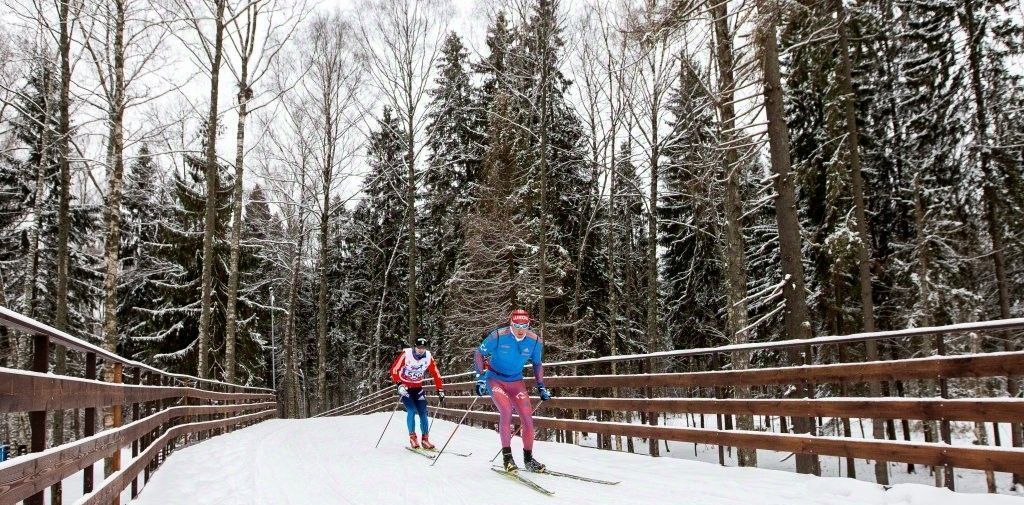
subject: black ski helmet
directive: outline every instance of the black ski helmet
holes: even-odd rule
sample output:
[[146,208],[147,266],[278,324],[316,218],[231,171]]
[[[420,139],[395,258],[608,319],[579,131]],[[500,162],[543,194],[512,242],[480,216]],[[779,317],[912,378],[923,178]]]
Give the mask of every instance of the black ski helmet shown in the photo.
[[427,339],[424,337],[418,337],[415,341],[416,348],[417,347],[426,347],[428,343]]

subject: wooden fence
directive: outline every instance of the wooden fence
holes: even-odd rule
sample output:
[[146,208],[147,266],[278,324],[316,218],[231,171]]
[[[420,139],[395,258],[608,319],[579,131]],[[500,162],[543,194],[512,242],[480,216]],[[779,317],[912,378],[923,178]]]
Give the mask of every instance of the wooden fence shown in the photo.
[[[31,453],[0,463],[0,505],[12,504],[23,500],[30,505],[42,505],[47,486],[54,493],[61,493],[60,482],[78,473],[82,474],[83,504],[119,504],[121,492],[130,487],[133,499],[143,485],[176,447],[277,416],[276,394],[270,389],[248,387],[164,371],[120,356],[0,306],[0,330],[6,327],[7,339],[32,338],[32,371],[0,367],[0,414],[28,412],[31,437]],[[83,438],[53,447],[47,447],[46,419],[49,411],[84,409]],[[84,354],[85,376],[81,378],[48,373],[52,345]],[[105,458],[113,458],[115,471],[96,485],[92,465]],[[95,432],[97,408],[108,408],[112,427],[99,433]],[[107,382],[98,381],[97,367],[105,365],[111,369]],[[120,469],[120,453],[131,446],[132,460]],[[124,417],[130,417],[131,423],[123,424]]]
[[[580,434],[598,434],[598,448],[611,448],[611,437],[645,438],[656,451],[660,440],[718,445],[720,463],[724,463],[723,448],[737,447],[847,458],[847,476],[855,476],[854,458],[931,465],[945,474],[945,485],[953,490],[955,481],[952,477],[953,467],[1011,473],[1017,482],[1024,473],[1024,451],[1021,446],[1020,422],[1024,419],[1024,400],[1017,395],[1017,376],[1024,374],[1024,352],[1013,350],[1024,326],[1024,318],[947,326],[783,341],[545,363],[545,384],[556,396],[539,406],[534,425],[559,441],[574,442]],[[993,446],[952,444],[951,421],[990,423],[998,434],[997,423],[1010,423],[1012,437]],[[443,409],[435,403],[431,410],[440,417],[458,421],[472,402],[472,374],[446,376],[447,401]],[[394,388],[386,387],[321,415],[357,415],[396,409]],[[869,362],[850,361],[866,354],[864,344],[871,341],[885,349],[932,349],[933,355]],[[962,399],[948,399],[950,389],[957,385],[980,391],[966,381],[995,380],[1007,394],[975,395]],[[669,414],[713,415],[718,419],[713,428],[656,425]],[[887,425],[887,437],[881,439],[852,437],[850,420],[871,419]],[[951,356],[945,355],[948,337],[960,335],[987,342],[977,347],[989,351]],[[798,350],[800,361],[791,365],[737,370],[730,364],[744,361],[776,363],[790,355],[782,350]],[[467,419],[491,427],[498,419],[490,402],[479,402]],[[914,439],[908,422],[917,420],[933,426],[931,440]],[[752,416],[765,421],[759,430],[738,430],[735,416]],[[795,433],[787,419],[806,419],[813,432]],[[888,397],[867,398],[870,383],[880,383]],[[825,420],[833,420],[838,433],[827,434]],[[896,440],[894,423],[902,423],[903,440]],[[915,392],[935,391],[939,396],[912,397]],[[779,432],[767,431],[774,421],[780,426]],[[662,373],[636,373],[651,370],[672,370]],[[735,394],[738,388],[752,396]],[[532,386],[533,380],[528,373],[526,383]],[[746,360],[737,359],[739,353],[746,354]]]

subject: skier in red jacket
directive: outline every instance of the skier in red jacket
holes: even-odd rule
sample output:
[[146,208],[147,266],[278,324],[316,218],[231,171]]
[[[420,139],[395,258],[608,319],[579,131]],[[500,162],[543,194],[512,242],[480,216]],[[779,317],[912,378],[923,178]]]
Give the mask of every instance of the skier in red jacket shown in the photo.
[[[436,448],[429,440],[429,423],[427,411],[427,401],[422,386],[422,381],[428,372],[432,377],[438,394],[439,402],[443,405],[445,396],[441,377],[432,355],[427,349],[427,339],[419,336],[414,347],[404,349],[396,358],[390,369],[391,377],[398,384],[398,392],[407,412],[407,425],[409,432],[410,444],[413,449],[423,448],[430,450]],[[422,434],[422,440],[418,442],[415,427],[415,418],[418,413],[420,420],[420,430]]]

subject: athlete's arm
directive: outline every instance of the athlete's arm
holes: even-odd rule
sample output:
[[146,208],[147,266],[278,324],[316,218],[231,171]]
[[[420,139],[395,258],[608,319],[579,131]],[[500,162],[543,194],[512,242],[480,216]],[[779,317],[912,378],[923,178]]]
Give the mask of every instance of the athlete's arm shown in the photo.
[[390,374],[394,382],[399,383],[402,381],[399,375],[399,371],[404,364],[404,352],[400,352],[393,363],[390,369]]
[[485,368],[485,360],[493,354],[497,339],[493,332],[488,335],[474,353],[474,364],[477,374],[483,373]]
[[531,357],[531,362],[533,366],[534,377],[538,385],[543,384],[543,366],[542,362],[543,344],[539,339],[533,350]]
[[436,362],[432,357],[428,368],[429,374],[433,377],[435,386],[437,390],[442,390],[443,388],[442,378],[436,365]]

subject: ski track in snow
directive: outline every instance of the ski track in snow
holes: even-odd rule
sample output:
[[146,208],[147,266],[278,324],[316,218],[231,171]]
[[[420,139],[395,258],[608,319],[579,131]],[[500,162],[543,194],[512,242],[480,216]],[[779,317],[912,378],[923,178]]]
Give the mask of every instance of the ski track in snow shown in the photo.
[[[132,503],[145,505],[380,504],[454,505],[593,504],[660,503],[679,505],[1023,505],[1020,497],[959,493],[917,484],[900,484],[887,491],[872,483],[844,478],[821,478],[782,471],[752,468],[723,467],[703,462],[602,451],[552,442],[536,442],[536,456],[552,469],[608,480],[622,480],[621,484],[610,486],[544,475],[524,474],[556,494],[548,497],[492,472],[488,460],[499,447],[496,432],[462,426],[448,448],[475,453],[467,458],[444,454],[433,468],[430,461],[403,449],[408,440],[403,419],[396,415],[378,449],[373,446],[389,414],[374,415],[293,420],[271,420],[179,450],[173,454]],[[445,441],[455,424],[437,419],[432,433],[439,442]],[[522,464],[519,438],[512,443],[517,463]]]

